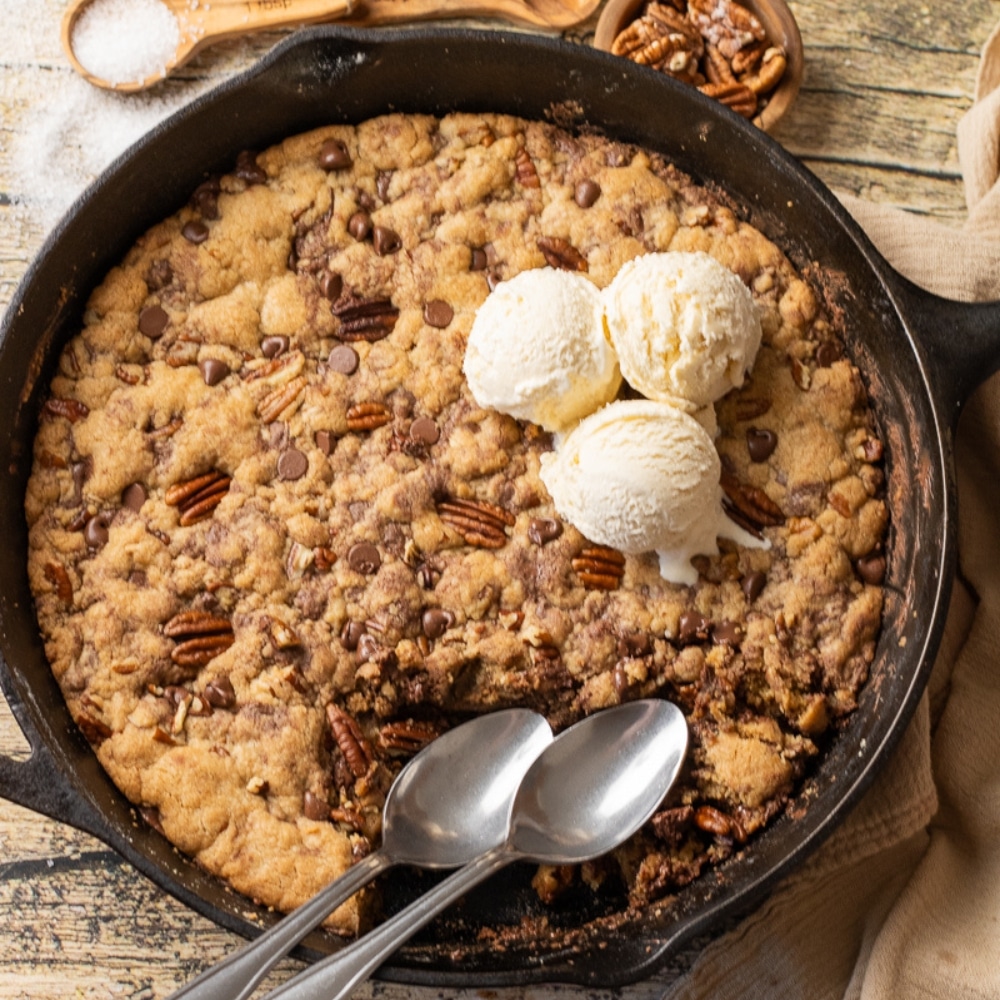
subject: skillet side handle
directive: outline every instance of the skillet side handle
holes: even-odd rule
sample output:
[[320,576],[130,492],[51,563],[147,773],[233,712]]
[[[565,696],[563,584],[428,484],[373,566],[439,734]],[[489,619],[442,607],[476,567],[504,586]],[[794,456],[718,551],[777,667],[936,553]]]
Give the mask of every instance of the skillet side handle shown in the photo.
[[102,818],[72,785],[50,751],[26,721],[20,703],[5,685],[3,692],[12,713],[31,747],[31,756],[24,761],[0,754],[0,796],[18,805],[90,834],[105,842],[109,842],[110,831]]
[[943,299],[913,285],[906,289],[907,309],[915,338],[927,353],[930,363],[929,377],[942,410],[952,428],[956,426],[963,407],[977,387],[1000,368],[1000,302],[962,302]]

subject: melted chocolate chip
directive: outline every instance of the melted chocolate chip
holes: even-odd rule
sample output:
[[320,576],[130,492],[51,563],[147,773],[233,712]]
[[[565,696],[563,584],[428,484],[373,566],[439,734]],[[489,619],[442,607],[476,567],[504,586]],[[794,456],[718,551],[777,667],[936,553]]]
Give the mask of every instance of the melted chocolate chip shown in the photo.
[[182,227],[182,236],[191,243],[196,245],[205,242],[209,235],[209,228],[202,220],[191,220]]
[[162,336],[169,321],[169,315],[160,305],[152,305],[144,308],[140,313],[138,319],[138,327],[140,332],[151,340],[155,340]]
[[140,588],[145,588],[148,584],[148,579],[146,573],[141,570],[135,569],[130,572],[128,578],[128,582],[134,586]]
[[334,449],[335,443],[334,435],[328,430],[318,430],[314,436],[314,441],[317,447],[324,455],[328,456],[332,455]]
[[374,636],[366,632],[360,636],[357,645],[357,652],[359,661],[363,663],[367,662],[376,657],[380,649],[380,645]]
[[562,524],[559,520],[552,518],[532,518],[529,523],[528,530],[528,537],[535,545],[542,546],[562,535],[563,528]]
[[731,621],[725,621],[713,625],[711,628],[711,641],[717,645],[723,645],[738,646],[743,638],[743,631],[742,627],[739,623]]
[[123,507],[136,512],[140,511],[148,496],[146,488],[141,483],[135,482],[126,487],[122,494],[121,498]]
[[381,565],[381,557],[375,545],[368,542],[360,542],[354,544],[350,549],[347,556],[350,567],[356,572],[366,575],[375,574]]
[[778,442],[777,435],[772,431],[751,426],[746,432],[746,438],[748,450],[751,461],[760,463],[767,460],[775,450]]
[[278,335],[265,337],[261,342],[261,349],[263,356],[269,359],[275,358],[283,354],[288,350],[290,342],[288,336]]
[[82,494],[83,488],[92,473],[93,467],[93,460],[89,455],[79,461],[72,463],[71,468],[71,473],[74,485],[74,494],[77,502],[82,501]]
[[708,640],[709,636],[710,622],[706,617],[696,611],[686,611],[680,615],[678,627],[678,642],[682,645]]
[[213,680],[204,688],[203,697],[206,702],[214,708],[225,709],[233,707],[236,702],[236,693],[231,681],[228,677],[223,676]]
[[470,271],[481,271],[486,269],[488,265],[488,258],[485,249],[481,248],[473,248],[471,252],[470,267]]
[[379,171],[376,178],[376,191],[380,199],[384,202],[389,201],[389,190],[393,175],[393,171]]
[[439,638],[454,624],[455,616],[451,611],[440,608],[431,608],[424,611],[422,618],[422,625],[424,633],[428,638],[433,639]]
[[279,455],[277,466],[278,474],[282,480],[291,481],[300,479],[308,470],[308,459],[304,453],[294,448],[289,448]]
[[325,271],[319,279],[319,286],[321,294],[329,301],[334,301],[341,296],[343,289],[343,280],[341,275],[337,273],[329,271]]
[[330,806],[326,800],[310,791],[306,791],[303,800],[303,815],[308,819],[315,821],[322,821],[330,818]]
[[353,651],[357,649],[358,644],[365,630],[363,623],[355,621],[347,621],[343,627],[340,634],[340,640],[343,647],[349,651]]
[[742,578],[741,586],[748,602],[754,602],[763,590],[766,584],[766,576],[764,572],[755,570],[748,573]]
[[426,445],[432,445],[438,441],[440,436],[440,432],[438,426],[434,420],[425,416],[418,418],[411,423],[409,430],[409,436],[415,443]]
[[429,326],[440,329],[446,328],[452,321],[454,317],[454,310],[448,302],[438,299],[434,299],[425,303],[423,310],[423,320]]
[[373,245],[376,253],[380,256],[385,256],[393,254],[399,251],[402,246],[402,240],[397,232],[387,227],[381,226],[375,226],[373,232]]
[[105,514],[98,514],[88,519],[84,528],[84,536],[88,547],[95,549],[103,547],[109,541],[109,517]]
[[829,367],[842,357],[842,352],[839,344],[833,341],[823,341],[816,350],[816,362],[819,367]]
[[353,161],[344,142],[338,139],[328,139],[322,144],[319,154],[319,166],[328,171],[344,169],[352,166]]
[[601,191],[600,185],[592,179],[586,179],[577,184],[574,191],[574,200],[579,207],[585,209],[591,207],[597,200],[600,197]]
[[163,259],[159,259],[151,262],[146,280],[147,286],[150,291],[159,291],[171,284],[173,279],[173,272],[169,261]]
[[351,375],[356,371],[359,363],[359,357],[355,349],[347,344],[340,344],[332,349],[328,359],[328,365],[334,371],[344,375]]
[[370,215],[364,211],[357,211],[349,219],[347,228],[349,233],[359,242],[363,241],[368,237],[372,230],[372,221]]
[[206,385],[210,386],[214,386],[220,383],[230,372],[230,368],[225,362],[218,359],[210,358],[201,360],[198,366]]
[[872,585],[878,585],[883,582],[886,571],[886,559],[881,553],[873,552],[857,560],[856,565],[858,574],[865,583]]
[[241,151],[237,157],[235,175],[249,185],[261,184],[267,181],[267,175],[263,168],[257,163],[257,154],[250,151]]
[[617,644],[617,653],[620,658],[639,658],[647,656],[652,652],[652,642],[650,636],[644,632],[634,632],[620,637]]

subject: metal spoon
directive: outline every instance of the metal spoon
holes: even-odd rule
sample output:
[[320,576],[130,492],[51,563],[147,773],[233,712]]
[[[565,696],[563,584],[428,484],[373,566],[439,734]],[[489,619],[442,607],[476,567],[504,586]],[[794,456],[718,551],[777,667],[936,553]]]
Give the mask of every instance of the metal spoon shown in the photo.
[[339,905],[381,872],[399,863],[434,869],[460,867],[503,842],[508,832],[510,807],[523,775],[541,751],[553,740],[551,730],[543,717],[525,709],[510,709],[482,716],[444,733],[421,751],[400,772],[389,791],[383,811],[382,846],[258,938],[202,974],[173,995],[171,1000],[241,1000],[250,996],[269,969]]
[[197,2],[190,0],[159,0],[177,24],[178,43],[172,56],[141,80],[108,80],[91,70],[78,59],[73,42],[74,31],[84,10],[98,0],[73,0],[64,13],[60,40],[73,68],[93,85],[122,92],[134,92],[153,85],[186,63],[204,48],[222,40],[250,33],[342,19],[352,15],[349,22],[356,25],[379,25],[397,22],[460,17],[495,17],[537,28],[562,30],[584,21],[594,12],[601,0],[359,0],[216,0]]
[[514,799],[508,838],[442,882],[366,936],[325,959],[267,995],[266,1000],[343,1000],[380,965],[397,947],[449,905],[485,878],[517,859],[554,864],[576,864],[604,854],[628,838],[654,813],[677,776],[687,748],[687,728],[682,713],[668,701],[637,701],[590,716],[562,733],[531,765]]

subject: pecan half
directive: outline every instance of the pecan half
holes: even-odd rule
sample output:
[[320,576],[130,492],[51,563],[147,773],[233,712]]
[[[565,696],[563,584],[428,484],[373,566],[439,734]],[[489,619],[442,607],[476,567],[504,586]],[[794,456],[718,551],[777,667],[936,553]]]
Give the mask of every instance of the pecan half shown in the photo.
[[52,397],[45,402],[43,409],[46,414],[63,417],[74,423],[86,417],[89,413],[89,408],[83,403],[74,399]]
[[365,827],[363,815],[356,809],[349,807],[343,807],[340,806],[329,809],[329,819],[335,823],[340,823],[350,827],[359,832],[363,831]]
[[566,240],[560,237],[541,236],[536,239],[536,244],[550,266],[559,269],[570,271],[584,272],[588,271],[588,263],[585,257],[571,244]]
[[263,423],[271,423],[282,417],[286,418],[292,414],[302,402],[303,394],[308,381],[304,375],[299,375],[291,381],[275,388],[265,395],[257,404],[257,412]]
[[758,535],[763,527],[782,525],[785,520],[785,515],[774,501],[761,489],[736,479],[733,475],[724,471],[721,478],[721,483],[725,496],[723,503],[726,513],[738,524]]
[[177,645],[171,650],[171,660],[179,666],[189,668],[204,666],[235,642],[233,629],[229,620],[206,611],[188,610],[177,614],[163,625],[164,635],[177,641]]
[[349,296],[336,301],[331,307],[331,312],[340,322],[339,339],[346,341],[363,341],[374,342],[382,339],[392,332],[399,315],[399,309],[388,299],[365,299]]
[[468,544],[485,548],[501,548],[507,541],[506,527],[515,525],[516,520],[515,516],[501,506],[482,501],[447,498],[437,502],[438,514],[442,521],[456,531]]
[[327,719],[335,741],[354,777],[360,779],[368,773],[374,762],[374,754],[356,719],[331,702],[326,709]]
[[579,555],[571,560],[571,565],[586,588],[590,589],[613,590],[619,586],[624,575],[625,557],[618,551],[606,546],[592,546],[582,550]]
[[708,83],[701,85],[698,89],[703,93],[717,100],[744,117],[751,118],[756,114],[758,106],[757,96],[751,89],[744,84],[736,81],[730,82]]
[[231,477],[217,470],[212,471],[174,485],[167,490],[164,498],[167,505],[179,507],[180,513],[180,524],[185,527],[209,517],[228,491],[231,481]]
[[113,735],[113,731],[107,724],[86,712],[82,712],[75,720],[78,727],[90,744],[96,746]]
[[47,580],[53,584],[57,596],[64,605],[69,606],[73,603],[73,585],[66,567],[60,563],[50,562],[44,566],[44,574]]
[[537,171],[529,153],[525,147],[520,146],[515,155],[515,178],[524,187],[538,189],[541,185]]
[[383,402],[362,402],[348,408],[346,415],[347,426],[350,431],[361,432],[373,430],[388,424],[392,418],[392,412]]
[[378,740],[380,747],[386,751],[410,754],[415,754],[441,734],[442,730],[438,725],[427,722],[409,720],[389,723],[380,728]]

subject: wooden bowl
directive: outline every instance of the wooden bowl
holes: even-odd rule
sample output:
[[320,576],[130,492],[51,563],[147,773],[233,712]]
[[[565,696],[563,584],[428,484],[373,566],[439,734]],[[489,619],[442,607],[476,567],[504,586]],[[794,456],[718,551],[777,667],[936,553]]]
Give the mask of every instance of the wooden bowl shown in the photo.
[[[749,9],[761,23],[771,44],[783,48],[787,61],[786,69],[776,88],[768,95],[765,104],[752,120],[762,129],[770,131],[785,114],[799,92],[804,66],[802,40],[795,18],[784,0],[737,0],[741,5]],[[609,0],[599,17],[594,38],[594,47],[610,52],[614,41],[620,32],[639,16],[647,0]]]

